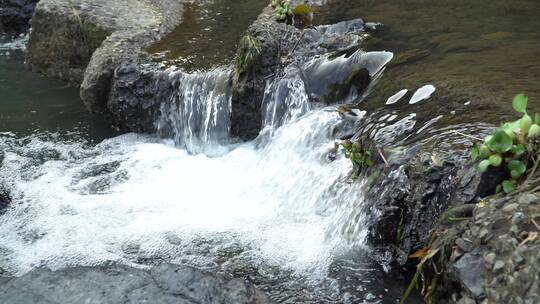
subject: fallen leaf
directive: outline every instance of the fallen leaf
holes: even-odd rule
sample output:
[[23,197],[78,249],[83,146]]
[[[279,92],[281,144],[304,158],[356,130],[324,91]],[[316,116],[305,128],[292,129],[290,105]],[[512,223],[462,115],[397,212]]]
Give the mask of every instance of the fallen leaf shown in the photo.
[[420,249],[409,256],[409,258],[416,258],[421,259],[427,255],[430,249],[431,248],[425,247],[421,249]]

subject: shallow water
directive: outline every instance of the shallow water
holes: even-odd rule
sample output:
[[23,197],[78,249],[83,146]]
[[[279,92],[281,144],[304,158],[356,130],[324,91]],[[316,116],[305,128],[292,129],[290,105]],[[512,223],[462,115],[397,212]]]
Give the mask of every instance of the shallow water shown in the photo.
[[[320,8],[315,18],[317,23],[330,23],[344,19],[361,18],[368,22],[380,22],[386,25],[373,33],[374,38],[364,44],[365,48],[372,50],[387,50],[395,53],[398,64],[388,67],[380,84],[367,101],[367,107],[373,109],[383,106],[388,98],[404,88],[413,92],[423,85],[432,84],[438,89],[429,105],[416,112],[419,117],[429,117],[444,116],[439,125],[441,127],[451,124],[479,121],[498,124],[501,120],[515,116],[511,108],[511,99],[516,94],[522,92],[530,96],[529,108],[533,111],[540,111],[540,20],[540,2],[535,0],[506,1],[502,0],[459,0],[455,1],[437,0],[428,1],[422,0],[331,0],[328,7]],[[401,101],[394,106],[399,112],[408,111],[407,101]]]
[[[370,302],[398,298],[404,286],[403,278],[397,279],[386,273],[364,243],[365,227],[359,226],[351,230],[342,223],[352,216],[361,223],[360,213],[350,205],[362,202],[361,183],[351,184],[348,175],[350,163],[343,155],[334,156],[334,135],[343,123],[334,108],[309,107],[292,115],[285,113],[278,126],[272,124],[253,142],[241,144],[218,143],[211,139],[224,130],[210,128],[200,134],[188,125],[175,130],[185,135],[169,140],[150,135],[129,134],[118,136],[83,111],[74,90],[27,72],[28,81],[20,82],[6,68],[4,75],[10,95],[17,97],[3,101],[4,113],[30,112],[37,115],[2,121],[9,132],[0,134],[0,143],[3,159],[0,175],[1,187],[8,189],[12,202],[0,219],[0,272],[19,275],[40,266],[56,269],[74,265],[95,265],[112,261],[144,267],[165,261],[190,265],[213,271],[223,271],[249,279],[281,303],[355,303],[364,299]],[[178,94],[210,97],[191,100],[193,109],[213,100],[207,86],[208,79],[218,79],[228,71],[214,70],[200,75],[185,75]],[[181,111],[167,118],[174,120],[215,121],[219,127],[224,122],[223,109],[213,111]],[[12,71],[22,68],[22,62],[4,57]],[[62,108],[69,107],[81,111],[66,120]],[[227,98],[216,96],[216,104],[227,103]],[[175,141],[190,142],[183,150]],[[42,93],[44,100],[33,93],[48,88]],[[283,111],[296,111],[293,106]],[[53,107],[58,101],[63,107]],[[300,95],[291,98],[306,99]]]
[[10,53],[7,55],[0,55],[0,132],[12,132],[20,136],[47,131],[52,132],[85,134],[83,137],[98,141],[117,133],[107,125],[102,118],[89,114],[80,100],[78,89],[70,87],[59,81],[53,80],[29,71],[23,66],[23,56],[20,49],[24,42],[19,41],[0,47],[0,54]]
[[151,53],[158,53],[165,52],[165,59],[174,60],[184,68],[190,70],[216,67],[229,62],[234,58],[237,44],[242,34],[257,17],[269,1],[265,0],[205,0],[188,2],[185,6],[182,24],[160,41],[147,50]]

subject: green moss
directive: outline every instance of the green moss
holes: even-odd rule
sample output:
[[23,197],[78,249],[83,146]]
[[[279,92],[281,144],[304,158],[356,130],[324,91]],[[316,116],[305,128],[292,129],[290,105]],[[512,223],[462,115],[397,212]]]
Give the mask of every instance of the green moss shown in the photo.
[[255,63],[259,61],[262,55],[262,45],[258,39],[248,34],[243,37],[242,38],[239,43],[235,60],[235,82],[241,78],[252,70]]
[[429,56],[430,52],[426,50],[416,49],[412,49],[401,53],[396,56],[389,64],[389,66],[396,66],[415,62]]

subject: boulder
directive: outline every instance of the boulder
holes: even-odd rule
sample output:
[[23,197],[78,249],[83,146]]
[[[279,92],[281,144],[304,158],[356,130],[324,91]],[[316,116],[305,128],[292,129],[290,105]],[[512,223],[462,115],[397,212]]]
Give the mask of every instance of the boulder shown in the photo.
[[268,297],[245,280],[227,278],[222,276],[201,271],[191,267],[168,264],[161,264],[148,270],[119,265],[87,267],[76,267],[55,271],[41,268],[32,271],[22,276],[0,281],[0,301],[5,304],[26,303],[155,303],[208,304],[260,304],[271,303]]
[[59,0],[42,0],[37,5],[34,17],[31,22],[32,28],[28,45],[27,63],[31,69],[68,82],[72,84],[81,86],[81,98],[90,111],[108,116],[107,101],[114,70],[123,61],[138,57],[142,53],[142,49],[148,46],[173,29],[181,20],[182,2],[171,0]]
[[[359,179],[366,181],[364,199],[357,212],[365,213],[369,218],[358,217],[369,223],[367,241],[373,246],[383,252],[388,251],[392,253],[393,261],[397,264],[406,264],[408,255],[424,246],[428,241],[432,230],[441,216],[447,209],[457,206],[476,203],[479,199],[493,193],[496,187],[505,177],[504,172],[491,172],[485,175],[478,174],[477,164],[470,160],[469,151],[474,142],[464,134],[473,134],[481,138],[490,133],[493,127],[485,124],[471,124],[446,127],[443,131],[433,132],[427,136],[420,133],[418,117],[414,115],[405,116],[400,119],[393,118],[387,121],[390,114],[381,109],[363,117],[354,128],[355,133],[341,137],[369,149],[375,164],[362,170]],[[353,238],[358,224],[352,220],[343,230]],[[386,158],[386,164],[382,159],[381,154]]]
[[0,0],[0,36],[3,34],[9,36],[14,36],[26,32],[28,29],[30,19],[34,11],[35,6],[38,0]]
[[344,99],[353,85],[361,86],[360,91],[366,88],[370,81],[369,75],[363,71],[350,70],[337,73],[339,79],[320,79],[310,78],[310,73],[314,74],[320,66],[315,63],[310,66],[309,61],[326,54],[349,55],[355,51],[350,48],[358,47],[360,36],[364,30],[364,22],[360,19],[303,29],[284,23],[276,21],[274,7],[268,6],[251,26],[247,29],[238,46],[235,62],[235,70],[233,84],[231,125],[231,134],[244,140],[252,139],[257,136],[262,127],[263,120],[261,109],[266,90],[268,85],[294,73],[300,74],[306,87],[313,90],[309,95],[313,101],[333,102]]

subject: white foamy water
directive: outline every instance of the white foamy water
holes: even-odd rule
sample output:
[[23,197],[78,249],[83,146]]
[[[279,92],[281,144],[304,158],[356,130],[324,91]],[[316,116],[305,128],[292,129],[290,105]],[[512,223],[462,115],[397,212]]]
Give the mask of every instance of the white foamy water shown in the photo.
[[[249,255],[274,262],[299,272],[317,269],[323,271],[336,251],[340,251],[351,244],[337,230],[350,201],[361,201],[359,186],[347,184],[349,161],[341,157],[334,161],[328,160],[327,155],[334,145],[331,130],[340,120],[335,112],[318,110],[273,132],[272,137],[261,140],[257,148],[253,142],[230,148],[230,152],[214,157],[198,154],[194,155],[175,147],[172,142],[131,134],[107,140],[94,147],[85,147],[80,143],[68,143],[35,137],[19,140],[2,136],[1,144],[6,151],[0,179],[7,181],[14,201],[6,214],[0,217],[0,242],[9,266],[21,274],[40,265],[56,268],[72,265],[93,265],[107,260],[128,262],[127,246],[135,246],[139,252],[188,259],[197,239],[220,239],[225,233],[248,249]],[[201,263],[206,257],[193,256],[193,262]],[[353,241],[361,244],[363,236],[360,232]],[[183,244],[179,247],[170,241],[171,236]]]
[[5,43],[0,43],[0,55],[10,55],[11,50],[12,51],[25,51],[28,40],[28,35],[24,35],[20,34],[22,35],[18,37],[17,38]]

